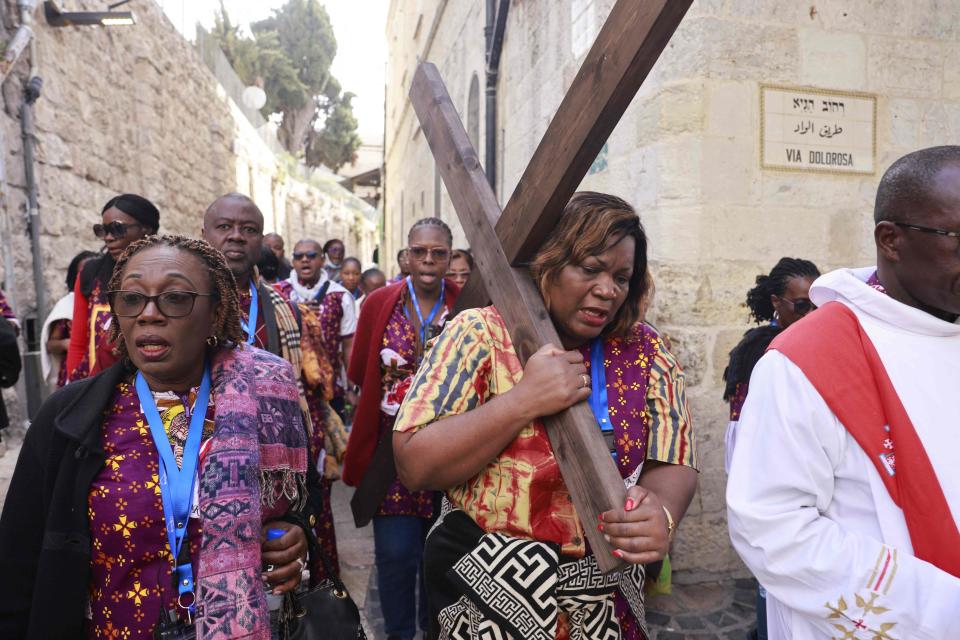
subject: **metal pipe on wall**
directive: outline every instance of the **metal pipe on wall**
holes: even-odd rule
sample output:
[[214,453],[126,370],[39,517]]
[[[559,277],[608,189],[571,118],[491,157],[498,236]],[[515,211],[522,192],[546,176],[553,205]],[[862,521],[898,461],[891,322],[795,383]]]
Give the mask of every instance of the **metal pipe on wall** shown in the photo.
[[485,115],[485,171],[488,181],[496,193],[497,186],[497,94],[499,67],[507,16],[510,4],[510,0],[500,0],[498,8],[496,0],[486,0],[486,25],[484,30],[486,58]]
[[21,109],[21,122],[25,179],[27,190],[27,218],[30,237],[36,306],[34,311],[25,317],[24,332],[27,348],[24,354],[24,373],[27,395],[27,413],[32,420],[42,404],[44,387],[40,364],[40,350],[44,347],[40,342],[41,327],[48,311],[46,286],[44,276],[40,237],[41,231],[41,219],[38,201],[38,189],[34,168],[34,152],[35,134],[33,105],[39,97],[42,87],[41,77],[34,76],[29,79],[24,88],[24,97]]

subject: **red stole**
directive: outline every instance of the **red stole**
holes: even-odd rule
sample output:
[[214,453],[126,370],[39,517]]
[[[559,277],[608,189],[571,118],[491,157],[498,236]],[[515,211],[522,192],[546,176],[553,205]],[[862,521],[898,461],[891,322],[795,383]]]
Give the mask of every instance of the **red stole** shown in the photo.
[[775,339],[769,349],[778,350],[800,368],[831,410],[872,461],[892,499],[903,512],[916,556],[955,576],[960,577],[960,533],[933,468],[913,425],[894,388],[875,348],[854,313],[842,303],[831,302]]
[[[407,285],[404,279],[368,294],[361,311],[349,360],[348,378],[352,382],[361,386],[361,392],[345,454],[341,478],[349,486],[357,486],[366,472],[377,446],[380,435],[381,370],[380,351],[384,333],[391,314]],[[446,302],[452,309],[460,290],[451,280],[445,280]]]

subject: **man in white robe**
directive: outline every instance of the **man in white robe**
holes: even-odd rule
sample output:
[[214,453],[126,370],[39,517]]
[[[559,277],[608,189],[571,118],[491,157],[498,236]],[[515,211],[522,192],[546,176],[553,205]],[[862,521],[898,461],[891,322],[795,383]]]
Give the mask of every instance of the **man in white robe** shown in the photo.
[[[877,268],[834,271],[815,281],[809,298],[821,308],[783,334],[755,367],[740,422],[727,490],[729,528],[734,547],[768,592],[768,630],[770,639],[858,638],[871,639],[960,639],[960,405],[960,214],[960,146],[920,150],[896,161],[881,180],[875,209]],[[822,371],[812,369],[804,351],[831,349],[836,318],[845,314],[873,348],[880,371],[874,394],[888,377],[894,404],[906,411],[907,423],[893,421],[889,403],[873,416],[891,436],[878,438],[876,449],[865,450],[843,396],[810,380],[830,380],[830,360],[820,359]],[[898,442],[906,452],[909,441],[915,445],[910,457],[897,460]],[[835,351],[852,343],[848,333]],[[872,385],[876,369],[865,374]],[[836,413],[848,416],[846,426]]]

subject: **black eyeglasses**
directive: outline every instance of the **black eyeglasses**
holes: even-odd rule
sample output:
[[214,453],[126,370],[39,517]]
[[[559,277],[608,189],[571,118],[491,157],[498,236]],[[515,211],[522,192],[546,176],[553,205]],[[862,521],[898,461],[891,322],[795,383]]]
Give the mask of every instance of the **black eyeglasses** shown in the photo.
[[786,297],[780,296],[780,299],[790,303],[793,308],[794,312],[801,316],[805,315],[815,309],[817,307],[808,299],[804,299],[792,300]]
[[187,316],[192,312],[197,297],[219,298],[216,293],[205,294],[191,291],[167,291],[154,296],[149,296],[139,292],[126,290],[115,290],[108,292],[108,298],[113,312],[120,317],[137,317],[143,312],[149,302],[153,301],[162,315],[168,318],[179,318]]
[[937,235],[954,238],[960,238],[960,231],[949,231],[901,222],[893,221],[894,225],[904,228]]
[[446,260],[450,254],[450,250],[446,248],[440,247],[429,248],[420,246],[411,246],[409,249],[409,256],[417,260],[424,260],[429,255],[435,259],[441,261]]
[[293,260],[311,259],[315,259],[320,253],[316,251],[308,251],[306,252],[293,252]]
[[126,224],[118,221],[105,224],[93,224],[93,232],[97,238],[103,238],[110,234],[115,238],[119,238],[124,237],[128,229],[143,226],[137,223]]

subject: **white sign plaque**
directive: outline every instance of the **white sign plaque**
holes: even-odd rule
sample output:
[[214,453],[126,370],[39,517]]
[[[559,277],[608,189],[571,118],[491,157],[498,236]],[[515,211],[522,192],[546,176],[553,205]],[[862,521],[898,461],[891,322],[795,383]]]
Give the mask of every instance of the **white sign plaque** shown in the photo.
[[811,88],[794,88],[762,85],[760,89],[761,111],[761,167],[765,169],[829,173],[871,175],[875,173],[876,139],[876,96],[858,93],[847,93]]

